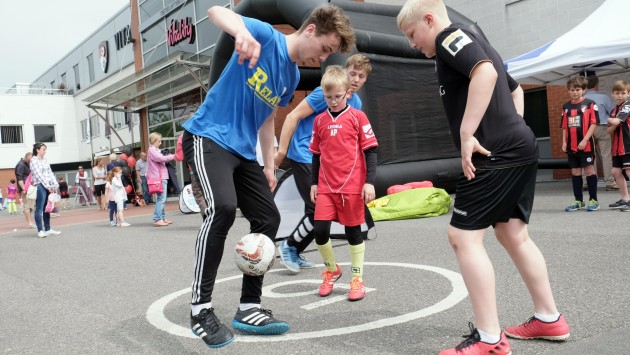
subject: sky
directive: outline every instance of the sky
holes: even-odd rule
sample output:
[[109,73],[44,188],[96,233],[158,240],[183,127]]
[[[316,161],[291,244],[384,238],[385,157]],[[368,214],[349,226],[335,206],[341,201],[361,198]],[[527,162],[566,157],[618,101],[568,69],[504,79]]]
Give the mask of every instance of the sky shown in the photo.
[[0,90],[12,87],[16,82],[25,83],[30,83],[43,74],[101,26],[121,9],[129,4],[129,0],[0,0]]

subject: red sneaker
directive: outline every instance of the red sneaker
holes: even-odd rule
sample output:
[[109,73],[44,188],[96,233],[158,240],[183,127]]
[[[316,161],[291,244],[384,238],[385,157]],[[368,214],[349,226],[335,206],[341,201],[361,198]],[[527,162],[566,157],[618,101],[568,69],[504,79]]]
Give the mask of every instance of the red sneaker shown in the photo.
[[504,333],[502,331],[500,340],[494,344],[485,343],[480,340],[480,336],[478,332],[470,322],[469,326],[471,330],[471,334],[462,336],[468,338],[455,347],[440,352],[439,355],[510,355],[512,354],[510,345]]
[[522,339],[542,339],[558,341],[563,341],[569,338],[570,334],[570,329],[564,317],[560,315],[559,319],[554,322],[549,323],[539,320],[534,317],[532,317],[522,324],[518,326],[507,327],[505,330],[506,335],[513,338]]
[[320,285],[319,294],[323,297],[328,296],[332,292],[334,283],[342,276],[342,272],[340,267],[336,264],[337,270],[336,272],[332,272],[327,269],[324,270],[321,275],[324,277],[323,283]]
[[348,295],[348,300],[351,301],[357,301],[363,299],[365,295],[365,287],[364,283],[359,276],[356,276],[352,281],[350,285],[350,291]]

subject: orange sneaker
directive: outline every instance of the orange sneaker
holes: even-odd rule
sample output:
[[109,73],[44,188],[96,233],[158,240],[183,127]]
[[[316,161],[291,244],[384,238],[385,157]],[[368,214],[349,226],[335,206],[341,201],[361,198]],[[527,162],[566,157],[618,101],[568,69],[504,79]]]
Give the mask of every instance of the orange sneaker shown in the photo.
[[542,339],[558,341],[563,341],[569,338],[570,334],[570,329],[563,315],[562,315],[554,322],[544,322],[534,317],[532,317],[522,324],[518,326],[507,327],[505,330],[506,335],[513,338],[522,339]]
[[496,344],[491,344],[481,341],[480,336],[476,328],[470,322],[469,325],[472,334],[462,336],[467,339],[465,340],[455,347],[440,352],[439,355],[510,355],[512,354],[510,345],[504,333],[502,331],[500,340]]
[[320,285],[319,294],[323,297],[328,296],[332,292],[334,283],[342,276],[342,272],[340,267],[336,264],[337,270],[336,272],[332,272],[327,269],[324,270],[321,275],[324,277],[323,283]]
[[348,300],[351,301],[357,301],[363,299],[365,295],[365,287],[364,283],[359,276],[355,276],[357,277],[354,277],[350,285],[350,291],[348,295]]

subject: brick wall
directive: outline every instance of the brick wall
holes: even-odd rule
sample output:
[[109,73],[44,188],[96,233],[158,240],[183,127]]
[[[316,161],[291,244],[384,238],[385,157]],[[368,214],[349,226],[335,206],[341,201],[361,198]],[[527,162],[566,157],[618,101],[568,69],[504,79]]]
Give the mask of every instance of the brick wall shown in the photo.
[[[2,189],[2,193],[3,201],[4,203],[4,198],[6,198],[7,191],[6,190],[7,185],[10,183],[10,179],[15,179],[14,168],[9,168],[5,169],[0,169],[0,188]],[[19,159],[15,161],[17,165],[17,162]]]

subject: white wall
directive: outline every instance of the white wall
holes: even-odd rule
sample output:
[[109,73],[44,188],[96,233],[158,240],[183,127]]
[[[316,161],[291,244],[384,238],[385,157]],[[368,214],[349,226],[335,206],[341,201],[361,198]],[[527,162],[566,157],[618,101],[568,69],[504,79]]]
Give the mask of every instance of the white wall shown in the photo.
[[26,152],[31,151],[35,141],[33,124],[55,125],[55,143],[46,143],[47,147],[46,157],[51,164],[78,161],[80,156],[75,131],[76,119],[74,100],[72,96],[60,95],[0,95],[0,125],[22,125],[23,144],[0,144],[0,169],[13,168],[17,162]]

